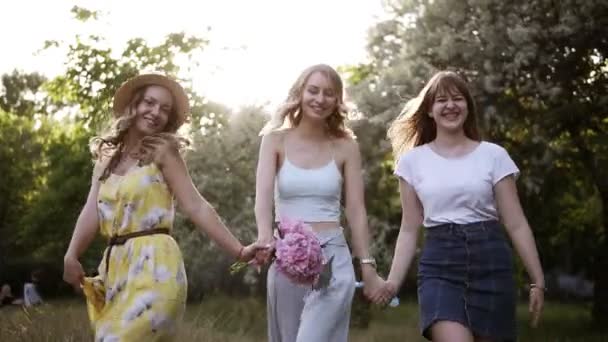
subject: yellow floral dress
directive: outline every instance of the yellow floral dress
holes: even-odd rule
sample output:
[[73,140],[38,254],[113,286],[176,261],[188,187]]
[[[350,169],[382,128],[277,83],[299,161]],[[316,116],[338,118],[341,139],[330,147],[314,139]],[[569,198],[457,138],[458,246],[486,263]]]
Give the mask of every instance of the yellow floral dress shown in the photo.
[[[111,251],[107,275],[105,258],[107,249],[99,266],[99,276],[85,278],[83,289],[86,297],[89,316],[95,332],[95,341],[170,341],[175,334],[184,312],[187,292],[187,281],[181,252],[176,242],[170,235],[157,234],[132,238],[122,245],[114,245]],[[172,228],[175,214],[173,196],[164,180],[161,172],[154,163],[141,167],[137,166],[130,170],[123,176],[113,174],[100,184],[97,207],[101,234],[107,237],[157,228]]]

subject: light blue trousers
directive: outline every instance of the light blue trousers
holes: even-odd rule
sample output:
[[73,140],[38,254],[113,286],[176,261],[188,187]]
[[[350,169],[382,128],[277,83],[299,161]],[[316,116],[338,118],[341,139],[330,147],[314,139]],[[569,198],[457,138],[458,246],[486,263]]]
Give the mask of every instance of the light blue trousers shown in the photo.
[[332,258],[332,277],[328,287],[318,290],[295,284],[278,271],[273,263],[268,271],[267,288],[268,333],[270,342],[347,342],[349,328],[351,305],[355,289],[355,278],[351,254],[345,239],[342,228],[325,231],[315,233],[322,244],[325,260]]

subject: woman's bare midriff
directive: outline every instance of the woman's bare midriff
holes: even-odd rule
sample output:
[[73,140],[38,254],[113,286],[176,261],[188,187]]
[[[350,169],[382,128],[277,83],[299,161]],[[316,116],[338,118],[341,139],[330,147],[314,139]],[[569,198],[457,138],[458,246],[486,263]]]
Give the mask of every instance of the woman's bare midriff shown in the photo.
[[335,229],[337,229],[341,226],[339,222],[306,222],[306,224],[311,226],[312,230],[316,232],[327,231]]

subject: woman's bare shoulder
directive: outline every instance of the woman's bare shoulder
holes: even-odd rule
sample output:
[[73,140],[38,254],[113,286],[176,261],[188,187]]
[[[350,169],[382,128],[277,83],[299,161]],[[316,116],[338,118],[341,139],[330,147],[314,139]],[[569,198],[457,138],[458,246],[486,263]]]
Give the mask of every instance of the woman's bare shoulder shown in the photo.
[[271,147],[272,149],[276,149],[283,144],[286,136],[291,130],[290,128],[281,129],[272,131],[262,136],[262,145]]
[[344,137],[340,138],[334,139],[334,145],[338,152],[345,156],[358,155],[360,154],[359,145],[357,141],[351,137]]

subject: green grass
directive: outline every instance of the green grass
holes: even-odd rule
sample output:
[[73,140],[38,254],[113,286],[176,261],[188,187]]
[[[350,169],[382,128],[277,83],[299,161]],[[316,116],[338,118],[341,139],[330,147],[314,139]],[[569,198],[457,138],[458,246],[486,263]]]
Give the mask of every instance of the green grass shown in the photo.
[[[266,327],[264,303],[258,299],[251,298],[233,299],[221,296],[208,299],[200,303],[190,303],[177,341],[255,342],[265,341]],[[18,307],[3,307],[0,311],[0,341],[56,342],[61,341],[92,341],[92,336],[83,302],[78,300],[49,301],[43,306],[30,309]],[[547,303],[541,326],[535,329],[529,328],[527,321],[528,317],[525,306],[521,306],[518,311],[520,336],[519,341],[549,341],[553,342],[580,341],[608,341],[608,336],[593,331],[590,327],[590,316],[588,308],[582,305]],[[372,321],[368,329],[351,328],[350,341],[354,342],[397,341],[425,341],[419,335],[417,325],[417,305],[413,302],[407,302],[396,308],[374,309]]]

